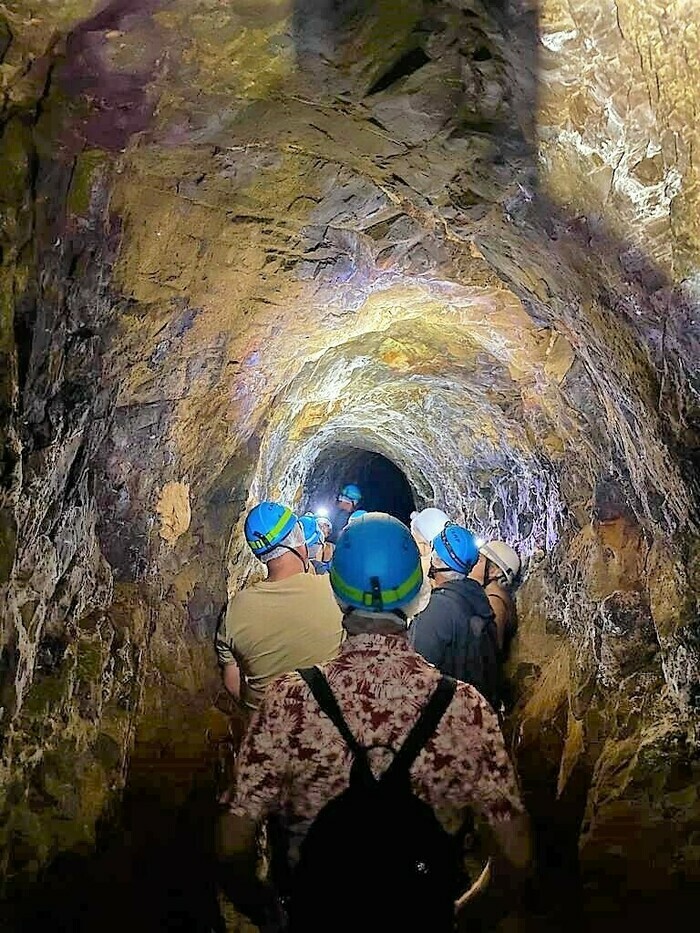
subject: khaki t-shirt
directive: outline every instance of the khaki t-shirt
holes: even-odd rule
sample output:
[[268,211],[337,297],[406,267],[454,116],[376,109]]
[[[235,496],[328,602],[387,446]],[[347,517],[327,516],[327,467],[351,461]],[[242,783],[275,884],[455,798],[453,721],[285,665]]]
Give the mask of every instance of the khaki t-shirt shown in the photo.
[[333,595],[327,575],[297,574],[283,580],[274,582],[260,581],[238,593],[229,604],[224,622],[217,633],[216,648],[220,663],[225,664],[237,661],[247,680],[248,689],[244,694],[245,701],[254,706],[258,705],[268,684],[278,676],[298,668],[326,663],[336,656],[343,638],[342,615]]

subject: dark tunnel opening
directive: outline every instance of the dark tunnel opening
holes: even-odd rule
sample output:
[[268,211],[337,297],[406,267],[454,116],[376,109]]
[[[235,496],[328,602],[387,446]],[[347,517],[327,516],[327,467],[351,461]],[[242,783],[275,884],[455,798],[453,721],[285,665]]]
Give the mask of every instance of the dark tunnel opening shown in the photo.
[[332,506],[339,489],[347,483],[356,483],[361,489],[363,497],[359,507],[366,510],[387,512],[406,524],[410,522],[411,512],[416,508],[414,495],[408,479],[399,467],[386,457],[378,453],[349,446],[341,446],[319,457],[306,486],[309,507],[315,510],[321,506]]

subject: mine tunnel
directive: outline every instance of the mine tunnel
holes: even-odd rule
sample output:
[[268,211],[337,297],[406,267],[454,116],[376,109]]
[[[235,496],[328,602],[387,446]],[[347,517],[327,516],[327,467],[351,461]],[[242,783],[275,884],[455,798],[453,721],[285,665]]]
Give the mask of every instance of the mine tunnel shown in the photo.
[[523,564],[517,599],[518,629],[503,671],[509,694],[501,726],[536,833],[536,881],[511,930],[674,929],[696,912],[699,886],[700,519],[700,271],[697,14],[681,1],[631,0],[492,0],[367,0],[343,3],[299,0],[34,0],[1,4],[0,224],[0,919],[3,930],[252,931],[215,890],[213,828],[244,723],[222,687],[213,636],[227,604],[261,573],[243,538],[246,512],[267,498],[301,512],[332,500],[341,484],[355,481],[366,492],[362,508],[387,511],[406,523],[413,509],[436,506],[478,535],[516,547]]
[[411,514],[416,508],[415,498],[407,477],[391,460],[379,453],[337,444],[333,449],[317,460],[308,482],[308,505],[311,510],[332,508],[337,493],[347,483],[357,483],[362,493],[361,508],[367,511],[380,511],[394,516],[405,524],[409,524]]

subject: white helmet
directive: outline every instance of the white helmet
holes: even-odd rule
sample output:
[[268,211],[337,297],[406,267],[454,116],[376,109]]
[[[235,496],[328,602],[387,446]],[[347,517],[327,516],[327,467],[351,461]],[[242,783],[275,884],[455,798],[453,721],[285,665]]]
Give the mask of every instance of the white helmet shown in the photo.
[[411,529],[412,533],[418,532],[428,543],[432,542],[443,530],[449,519],[445,512],[440,509],[430,507],[419,512],[415,510],[411,515]]
[[519,557],[515,550],[504,542],[500,541],[490,541],[479,548],[481,554],[501,569],[505,576],[507,584],[510,585],[517,576],[520,570],[521,562]]

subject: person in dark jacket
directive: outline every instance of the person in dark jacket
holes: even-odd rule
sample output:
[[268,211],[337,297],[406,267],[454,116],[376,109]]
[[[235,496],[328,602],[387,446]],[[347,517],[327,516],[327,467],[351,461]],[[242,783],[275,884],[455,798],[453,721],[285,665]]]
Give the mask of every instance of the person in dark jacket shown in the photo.
[[472,534],[457,524],[448,523],[440,534],[434,539],[429,573],[435,584],[428,606],[414,618],[409,630],[409,638],[414,648],[427,660],[445,674],[471,684],[497,709],[500,705],[500,671],[498,641],[493,611],[483,587],[468,576],[479,559],[478,547]]
[[362,493],[359,487],[353,482],[342,487],[336,498],[335,510],[333,515],[332,530],[329,540],[335,545],[341,533],[346,526],[352,515],[357,509],[362,497]]

